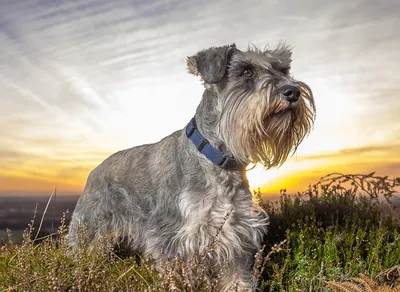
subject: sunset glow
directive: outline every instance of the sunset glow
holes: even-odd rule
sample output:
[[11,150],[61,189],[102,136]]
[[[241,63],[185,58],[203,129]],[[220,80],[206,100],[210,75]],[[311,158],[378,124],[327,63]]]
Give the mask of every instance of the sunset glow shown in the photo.
[[323,5],[314,1],[251,1],[247,3],[224,0],[216,2],[167,1],[155,0],[133,4],[123,1],[60,2],[57,6],[49,0],[37,1],[9,1],[1,6],[0,27],[0,154],[0,194],[19,193],[50,193],[55,187],[62,193],[80,193],[91,170],[114,152],[142,144],[156,142],[178,129],[182,129],[194,114],[204,89],[199,80],[186,72],[186,57],[208,47],[235,43],[239,49],[246,49],[250,42],[260,47],[273,46],[284,40],[293,47],[292,73],[296,79],[306,82],[313,90],[317,108],[316,126],[296,152],[280,169],[263,170],[260,164],[247,173],[252,189],[260,188],[265,194],[276,194],[282,187],[295,191],[305,188],[329,172],[364,173],[374,171],[384,175],[400,176],[400,75],[398,71],[400,44],[400,6],[393,1],[382,3],[361,0],[332,2]]

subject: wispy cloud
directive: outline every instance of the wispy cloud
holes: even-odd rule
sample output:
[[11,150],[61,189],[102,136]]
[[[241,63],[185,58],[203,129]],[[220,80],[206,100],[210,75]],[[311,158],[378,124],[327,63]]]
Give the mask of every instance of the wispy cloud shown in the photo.
[[400,143],[398,144],[374,145],[363,146],[354,148],[349,148],[338,150],[340,151],[325,153],[321,153],[313,155],[305,155],[300,157],[296,157],[296,161],[308,161],[312,160],[335,159],[342,158],[347,159],[352,158],[356,159],[363,158],[364,162],[366,158],[373,159],[388,159],[392,161],[396,160],[400,161],[400,156],[396,154],[398,154],[400,150]]
[[[6,1],[1,5],[0,28],[0,133],[0,153],[26,152],[48,158],[31,166],[43,169],[56,166],[58,154],[66,161],[76,161],[77,156],[92,157],[91,153],[111,153],[120,149],[155,141],[183,126],[193,114],[201,96],[202,88],[197,79],[186,73],[185,58],[203,48],[235,42],[240,48],[246,48],[249,42],[263,46],[284,40],[294,47],[293,73],[297,78],[306,81],[313,89],[317,104],[318,114],[315,130],[299,148],[298,157],[336,151],[346,148],[398,142],[400,129],[400,100],[397,95],[400,90],[400,76],[398,72],[400,40],[400,8],[396,0],[380,2],[368,0],[325,2],[309,0],[305,1],[204,1],[161,0],[141,1],[67,1],[33,0],[29,1]],[[2,160],[10,167],[21,168],[15,160]],[[60,181],[68,176],[65,169],[57,172]],[[76,184],[81,184],[86,174],[84,170]],[[95,157],[97,164],[106,157]]]

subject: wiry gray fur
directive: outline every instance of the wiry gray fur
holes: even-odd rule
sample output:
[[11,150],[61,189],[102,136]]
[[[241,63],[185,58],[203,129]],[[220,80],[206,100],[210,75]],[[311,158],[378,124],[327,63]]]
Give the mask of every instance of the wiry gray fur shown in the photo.
[[[90,173],[84,191],[78,202],[72,218],[69,236],[70,244],[73,249],[77,248],[77,228],[82,223],[87,225],[91,246],[95,247],[98,239],[105,234],[112,234],[113,245],[123,242],[132,253],[138,253],[155,260],[177,256],[187,259],[196,252],[205,252],[218,234],[218,246],[209,254],[210,268],[217,270],[230,262],[229,269],[222,281],[221,291],[233,283],[236,272],[239,282],[239,289],[244,290],[254,288],[251,278],[251,269],[255,252],[259,250],[268,224],[268,215],[253,205],[244,168],[249,162],[262,162],[268,167],[277,166],[284,162],[310,130],[314,120],[315,108],[311,90],[303,83],[296,81],[289,76],[291,51],[282,44],[277,49],[260,51],[256,48],[250,48],[245,52],[238,50],[234,44],[201,51],[187,60],[188,72],[201,76],[206,88],[195,115],[196,122],[200,132],[214,147],[227,154],[233,155],[240,167],[236,169],[223,169],[214,165],[196,149],[192,141],[186,137],[184,127],[156,143],[138,146],[113,154]],[[301,90],[300,101],[291,105],[282,99],[282,94],[279,90],[283,84],[297,84]],[[247,76],[244,70],[251,70],[252,76]],[[230,212],[226,223],[224,218]]]

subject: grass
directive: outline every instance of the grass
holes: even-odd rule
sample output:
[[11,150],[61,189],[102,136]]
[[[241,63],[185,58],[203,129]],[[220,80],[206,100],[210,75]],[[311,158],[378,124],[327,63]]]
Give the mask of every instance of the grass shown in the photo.
[[[400,291],[400,219],[398,210],[393,203],[395,190],[400,186],[400,179],[377,176],[373,173],[366,175],[353,175],[331,174],[324,177],[304,192],[291,195],[282,189],[279,202],[262,201],[260,192],[255,192],[254,198],[270,215],[270,227],[265,239],[264,249],[257,255],[253,275],[258,278],[260,284],[259,291]],[[173,289],[180,291],[217,291],[214,286],[218,281],[218,276],[210,282],[207,282],[201,256],[188,263],[183,263],[178,258],[161,264],[165,272],[159,275],[151,262],[129,258],[121,258],[110,251],[110,247],[104,244],[102,249],[91,255],[81,251],[77,261],[66,256],[67,246],[65,237],[67,230],[63,217],[56,237],[40,238],[34,239],[38,232],[33,229],[33,220],[26,230],[21,244],[14,244],[10,230],[7,242],[0,250],[0,292],[5,291],[169,291]]]

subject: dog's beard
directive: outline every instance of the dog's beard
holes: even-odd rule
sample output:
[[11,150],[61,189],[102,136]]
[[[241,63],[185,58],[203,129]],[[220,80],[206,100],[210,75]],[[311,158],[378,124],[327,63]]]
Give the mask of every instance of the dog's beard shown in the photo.
[[245,164],[261,162],[266,168],[277,167],[283,164],[291,153],[294,153],[299,145],[312,128],[315,116],[315,106],[313,96],[309,87],[305,83],[300,83],[301,97],[296,106],[290,106],[288,102],[283,100],[278,96],[270,94],[273,92],[273,87],[267,84],[263,90],[250,93],[243,91],[232,90],[228,95],[221,116],[220,127],[219,132],[227,147],[238,162]]

